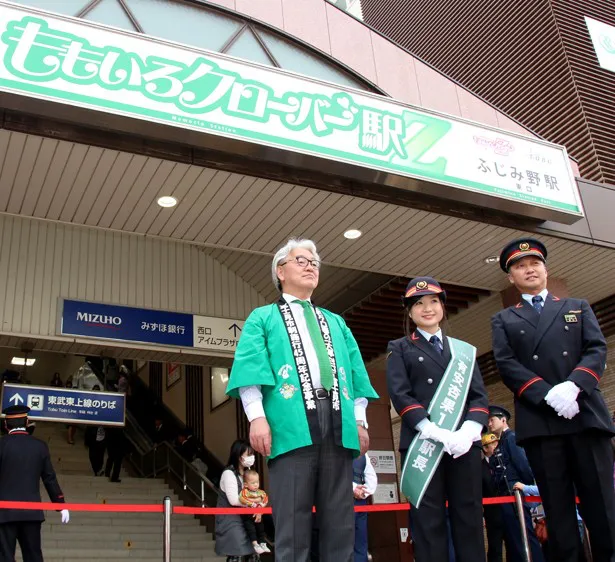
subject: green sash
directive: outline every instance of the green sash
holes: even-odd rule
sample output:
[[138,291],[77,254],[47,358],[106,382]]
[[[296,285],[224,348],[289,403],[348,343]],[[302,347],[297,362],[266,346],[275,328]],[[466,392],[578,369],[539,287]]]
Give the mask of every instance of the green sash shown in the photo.
[[[448,337],[451,354],[451,359],[440,383],[429,405],[428,412],[430,419],[440,427],[452,431],[456,430],[463,414],[470,385],[477,351],[475,347],[463,341]],[[425,492],[437,468],[444,453],[444,444],[427,439],[419,439],[418,432],[410,446],[404,464],[401,477],[401,489],[412,505],[418,508]]]

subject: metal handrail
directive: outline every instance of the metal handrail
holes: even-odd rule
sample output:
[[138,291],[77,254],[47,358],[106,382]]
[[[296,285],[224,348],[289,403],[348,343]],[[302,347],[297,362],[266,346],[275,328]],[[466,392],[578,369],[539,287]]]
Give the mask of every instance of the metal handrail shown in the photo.
[[190,492],[203,508],[207,506],[206,491],[210,490],[217,496],[219,491],[215,484],[184,458],[166,441],[155,445],[149,451],[141,452],[131,436],[127,435],[128,440],[134,445],[134,452],[129,455],[129,460],[141,478],[155,478],[166,471],[176,477],[181,483],[184,491]]

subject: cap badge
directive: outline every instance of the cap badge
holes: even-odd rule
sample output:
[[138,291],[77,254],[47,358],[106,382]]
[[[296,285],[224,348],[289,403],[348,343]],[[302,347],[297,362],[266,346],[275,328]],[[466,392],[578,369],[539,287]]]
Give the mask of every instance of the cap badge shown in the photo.
[[419,290],[423,290],[427,288],[428,284],[426,281],[420,281],[416,284],[416,288]]
[[525,242],[524,242],[519,245],[519,249],[523,251],[526,251],[530,249],[530,247],[529,243]]

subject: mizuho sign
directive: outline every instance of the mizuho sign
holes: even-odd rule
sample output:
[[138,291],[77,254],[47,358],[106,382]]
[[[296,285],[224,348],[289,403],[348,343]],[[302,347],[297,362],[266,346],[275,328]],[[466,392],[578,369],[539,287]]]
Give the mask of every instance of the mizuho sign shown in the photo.
[[197,130],[362,167],[453,188],[454,198],[463,200],[468,192],[500,209],[504,199],[525,209],[546,209],[541,218],[552,218],[554,213],[567,222],[584,215],[566,152],[562,147],[404,105],[379,96],[362,93],[188,47],[181,47],[133,33],[113,31],[98,25],[0,2],[0,90]]

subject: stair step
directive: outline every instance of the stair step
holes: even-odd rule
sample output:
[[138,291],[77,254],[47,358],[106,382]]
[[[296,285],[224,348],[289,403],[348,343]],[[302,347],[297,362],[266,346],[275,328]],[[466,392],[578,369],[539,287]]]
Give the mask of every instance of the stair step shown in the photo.
[[[163,541],[163,513],[138,513],[84,512],[72,510],[70,524],[61,524],[59,512],[47,512],[42,528],[43,552],[46,562],[110,562],[133,561],[151,562],[162,559]],[[122,470],[121,483],[112,483],[105,477],[96,477],[92,473],[87,450],[83,445],[83,432],[79,430],[73,446],[66,443],[66,429],[64,424],[40,424],[35,435],[48,443],[53,464],[67,500],[76,503],[111,504],[161,504],[164,497],[169,496],[175,505],[183,505],[178,496],[166,483],[163,478],[149,479],[129,477]],[[176,562],[220,562],[221,558],[214,554],[215,543],[212,534],[192,515],[173,516],[171,523],[172,543],[172,559]],[[46,490],[41,486],[42,498],[47,499]],[[18,548],[16,562],[23,562]]]

